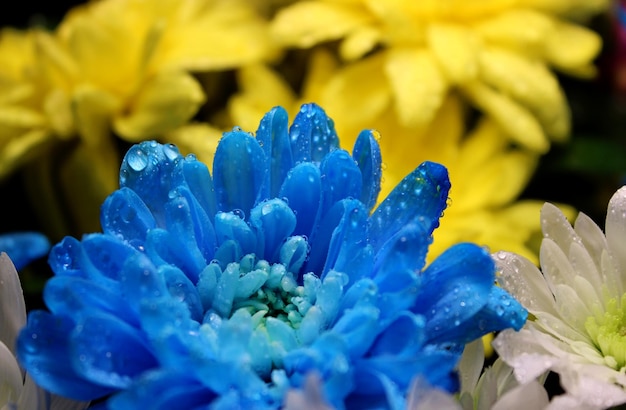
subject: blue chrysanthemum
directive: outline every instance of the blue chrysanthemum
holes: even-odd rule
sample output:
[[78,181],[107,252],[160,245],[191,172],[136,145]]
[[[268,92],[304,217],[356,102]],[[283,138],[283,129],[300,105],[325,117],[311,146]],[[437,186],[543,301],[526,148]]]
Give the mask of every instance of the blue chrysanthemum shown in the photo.
[[110,408],[279,408],[287,390],[300,388],[311,373],[320,378],[325,399],[336,408],[401,407],[412,379],[420,377],[433,386],[453,391],[459,387],[454,369],[464,343],[488,332],[509,327],[521,328],[527,314],[518,303],[494,284],[494,264],[485,249],[469,244],[456,245],[424,270],[426,252],[445,205],[450,184],[444,166],[423,162],[372,212],[380,186],[381,162],[379,148],[372,131],[361,132],[351,155],[339,147],[332,121],[316,105],[304,105],[290,128],[284,109],[276,107],[263,118],[255,137],[238,129],[225,134],[216,151],[212,175],[193,155],[183,157],[174,146],[145,142],[130,148],[121,167],[120,188],[105,201],[101,213],[102,233],[87,235],[80,241],[69,237],[53,248],[49,260],[55,275],[46,285],[44,299],[50,311],[32,311],[18,341],[18,357],[35,380],[50,391],[80,400],[105,398]]

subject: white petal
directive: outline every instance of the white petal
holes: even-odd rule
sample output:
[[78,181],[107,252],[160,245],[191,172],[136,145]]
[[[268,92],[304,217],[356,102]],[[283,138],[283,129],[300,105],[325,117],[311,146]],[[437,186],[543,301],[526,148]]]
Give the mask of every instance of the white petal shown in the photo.
[[[618,272],[626,272],[626,186],[618,190],[609,201],[605,227],[607,242],[612,256],[616,261],[618,265]],[[624,291],[623,285],[620,280],[621,289],[620,294]]]
[[0,343],[0,404],[4,404],[10,401],[16,401],[22,389],[22,376],[21,371],[14,355],[7,347],[4,343]]
[[512,253],[504,252],[497,252],[493,257],[498,268],[501,272],[497,279],[499,284],[516,298],[523,306],[534,314],[541,312],[545,312],[554,316],[558,315],[552,293],[551,293],[543,275],[532,262],[525,258]]
[[491,410],[515,410],[538,409],[544,408],[549,403],[548,395],[545,389],[541,384],[534,380],[533,380],[526,384],[520,385],[504,394],[493,406]]
[[582,243],[574,242],[570,247],[568,257],[573,268],[579,277],[581,279],[585,279],[595,294],[595,299],[598,299],[602,297],[601,291],[603,283],[599,269],[599,265],[596,265],[589,251],[584,246]]
[[561,384],[566,392],[578,398],[585,403],[589,405],[604,408],[612,407],[619,404],[626,403],[626,392],[622,386],[615,385],[613,381],[615,375],[619,373],[605,366],[589,365],[579,365],[573,364],[562,369],[558,369]]
[[549,238],[557,244],[562,251],[566,254],[569,252],[570,247],[573,242],[582,243],[582,241],[570,223],[559,209],[551,203],[545,203],[541,210],[541,222],[544,238]]
[[12,262],[6,253],[0,253],[0,342],[4,343],[14,355],[15,353],[14,346],[18,331],[26,324],[26,312],[23,294],[18,274]]
[[430,387],[427,383],[415,378],[410,385],[407,401],[407,410],[428,410],[432,409],[451,410],[462,410],[462,408],[452,395],[435,388]]
[[483,342],[481,338],[467,344],[464,349],[461,359],[458,365],[458,369],[461,381],[461,392],[472,392],[476,385],[481,374],[483,368],[485,356]]
[[599,410],[599,407],[587,405],[581,402],[580,399],[570,395],[565,394],[553,397],[549,404],[544,410]]
[[601,256],[604,251],[608,250],[608,246],[605,235],[597,224],[589,217],[583,213],[579,213],[574,225],[575,230],[581,239],[586,250],[587,250],[598,270],[600,270],[601,264]]
[[560,284],[568,285],[575,278],[576,274],[566,255],[560,247],[550,238],[544,238],[542,241],[540,251],[540,260],[542,271],[548,285],[554,294],[556,286]]
[[535,379],[551,368],[554,364],[558,362],[558,358],[548,352],[542,344],[538,343],[537,332],[532,332],[528,329],[523,329],[518,332],[508,329],[500,333],[494,340],[492,344],[494,348],[502,359],[504,361],[513,368],[516,379],[521,383],[527,383]]
[[555,286],[555,296],[560,316],[565,322],[575,329],[582,333],[585,333],[585,322],[588,317],[593,316],[591,311],[587,307],[587,306],[580,296],[571,286],[560,284]]
[[18,409],[23,410],[45,410],[46,397],[46,393],[42,389],[38,387],[29,375],[27,374],[25,378],[24,385],[18,400]]

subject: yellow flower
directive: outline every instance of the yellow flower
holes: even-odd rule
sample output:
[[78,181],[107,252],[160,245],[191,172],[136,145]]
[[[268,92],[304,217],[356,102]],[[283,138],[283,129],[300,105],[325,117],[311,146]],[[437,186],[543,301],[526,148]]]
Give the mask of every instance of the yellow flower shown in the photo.
[[[30,159],[27,180],[38,203],[46,203],[43,220],[51,224],[52,236],[69,233],[67,224],[78,227],[75,232],[97,229],[97,211],[89,214],[84,210],[99,208],[86,206],[88,200],[99,204],[117,185],[117,170],[120,160],[115,134],[129,143],[150,138],[164,138],[188,122],[206,100],[205,92],[194,74],[202,72],[217,76],[238,66],[276,57],[276,48],[270,42],[267,23],[252,5],[243,0],[104,0],[89,2],[71,10],[54,32],[32,30],[24,32],[5,30],[0,35],[0,145],[0,179]],[[35,147],[47,148],[46,152],[36,151]]]
[[[540,234],[539,222],[533,218],[541,208],[543,201],[516,201],[534,171],[538,157],[536,152],[511,146],[502,135],[502,131],[493,120],[483,117],[472,130],[466,130],[464,105],[455,93],[449,93],[427,128],[420,133],[402,124],[389,107],[376,116],[367,116],[358,110],[367,111],[367,101],[363,101],[351,110],[328,110],[344,148],[352,146],[360,129],[375,128],[382,135],[379,141],[383,160],[383,179],[380,197],[384,198],[395,185],[421,162],[427,160],[439,162],[448,167],[452,184],[450,203],[435,234],[429,257],[433,258],[454,243],[469,241],[487,246],[493,251],[511,249],[536,261],[536,250],[532,245],[532,239]],[[228,121],[222,124],[225,129],[237,125],[248,130],[256,130],[255,118],[276,104],[286,107],[293,118],[303,101],[315,101],[324,107],[332,104],[333,95],[328,93],[329,85],[338,73],[338,64],[328,52],[320,51],[313,54],[301,95],[297,94],[278,73],[262,65],[245,67],[237,72],[241,92],[230,99],[228,106]],[[198,155],[207,160],[212,159],[210,150],[200,151]]]
[[36,74],[31,68],[35,56],[34,32],[24,32],[11,29],[3,29],[0,33],[0,178],[4,175],[39,152],[50,135],[48,122],[43,113],[41,104],[42,98],[41,92],[38,88]]
[[570,17],[580,18],[607,9],[609,0],[486,0],[478,1],[456,0],[398,0],[382,1],[360,0],[314,0],[297,2],[280,10],[271,24],[275,40],[284,45],[304,48],[330,41],[339,41],[339,54],[347,64],[328,86],[333,90],[335,111],[353,109],[355,104],[363,106],[370,111],[357,114],[377,117],[391,106],[403,126],[422,131],[432,122],[449,94],[457,93],[487,115],[503,129],[506,136],[528,148],[541,153],[548,151],[550,138],[560,142],[568,136],[570,124],[568,105],[552,69],[584,77],[593,76],[595,72],[592,61],[601,48],[601,39],[597,34],[573,22]]

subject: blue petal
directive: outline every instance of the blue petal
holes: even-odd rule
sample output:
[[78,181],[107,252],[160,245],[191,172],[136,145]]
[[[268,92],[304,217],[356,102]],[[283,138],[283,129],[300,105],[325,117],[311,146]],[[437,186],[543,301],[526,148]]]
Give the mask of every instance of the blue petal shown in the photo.
[[397,356],[384,355],[365,358],[355,363],[355,370],[356,379],[354,393],[362,395],[372,395],[385,393],[385,386],[381,383],[378,375],[383,374],[400,387],[403,391],[407,390],[413,378],[417,375],[423,375],[430,384],[450,392],[455,392],[458,388],[458,378],[454,370],[461,355],[454,354],[441,349],[428,351],[423,350],[415,355]]
[[135,247],[139,247],[144,245],[147,231],[156,227],[156,221],[148,208],[138,195],[132,190],[126,187],[122,187],[107,197],[101,208],[100,219],[102,227],[104,233],[114,236],[121,236]]
[[114,292],[91,281],[80,278],[65,276],[57,276],[50,279],[46,284],[43,295],[44,301],[51,312],[57,315],[71,317],[77,320],[98,312],[106,312],[114,315],[133,325],[139,325],[137,312],[132,310],[128,304],[118,292]]
[[116,237],[100,234],[91,234],[83,237],[81,244],[85,255],[92,266],[96,268],[97,274],[89,277],[90,280],[94,280],[101,284],[105,280],[108,286],[112,285],[117,288],[120,273],[126,260],[131,256],[139,252]]
[[241,210],[247,216],[257,200],[265,175],[265,165],[266,159],[263,151],[256,140],[247,133],[239,131],[225,133],[218,146],[214,157],[213,170],[214,183],[219,211],[228,211]]
[[318,167],[308,162],[304,162],[295,166],[289,173],[280,190],[279,196],[287,201],[290,207],[297,216],[297,223],[293,233],[310,237],[316,225],[319,215],[321,204],[322,188],[320,172]]
[[345,150],[336,150],[325,156],[322,161],[320,167],[322,186],[322,196],[321,217],[323,218],[328,210],[336,203],[345,198],[357,199],[361,197],[362,183],[362,178],[361,173],[353,158]]
[[33,232],[20,232],[0,235],[0,252],[4,252],[8,254],[17,270],[21,269],[34,260],[44,256],[50,248],[50,244],[47,238],[41,234]]
[[75,370],[87,379],[98,385],[119,389],[128,388],[134,379],[147,370],[157,367],[158,363],[148,346],[144,335],[141,330],[133,327],[113,316],[101,314],[97,316],[91,316],[78,323],[70,337],[70,348],[72,352],[71,362]]
[[420,353],[423,348],[425,337],[425,323],[424,318],[405,311],[402,312],[383,330],[379,334],[368,352],[368,356],[387,356],[395,355],[407,357]]
[[[210,261],[213,257],[217,245],[216,240],[215,232],[212,221],[191,191],[186,186],[181,186],[170,193],[171,202],[177,203],[183,207],[187,207],[191,221],[191,227],[195,241],[195,245],[205,261]],[[170,213],[174,216],[183,210],[181,209]],[[177,193],[180,197],[174,200]],[[165,223],[169,223],[167,219]]]
[[266,180],[264,184],[264,197],[270,198],[277,197],[281,187],[289,171],[293,166],[288,130],[288,115],[285,109],[281,107],[275,107],[263,117],[257,130],[256,134],[256,138],[265,153],[266,158],[268,162],[267,167],[269,171],[266,175]]
[[250,225],[257,233],[257,249],[256,254],[271,262],[276,262],[279,258],[280,249],[284,241],[292,234],[296,224],[296,216],[290,207],[283,201],[279,199],[270,199],[257,205],[251,210],[250,217]]
[[[335,264],[340,254],[344,240],[349,243],[352,242],[358,242],[361,237],[365,241],[366,232],[358,231],[358,220],[361,216],[360,213],[365,212],[362,203],[359,201],[351,199],[344,199],[333,206],[322,220],[320,226],[313,234],[310,241],[311,248],[309,259],[304,267],[304,271],[309,272],[314,272],[322,278]],[[351,224],[356,223],[356,228]],[[352,220],[352,215],[356,216]]]
[[[204,255],[206,253],[211,256],[209,262],[212,258],[215,246],[214,236],[211,225],[207,218],[200,215],[191,207],[185,196],[181,195],[177,192],[172,192],[169,200],[165,206],[165,220],[167,231],[178,243],[176,247],[183,252],[177,255],[177,259],[185,258],[186,262],[185,265],[189,267],[193,267],[191,272],[185,271],[193,281],[197,280],[197,276],[202,269],[206,266],[207,262]],[[198,222],[204,222],[206,231],[198,227]],[[198,248],[199,243],[203,247],[203,251]],[[206,241],[210,249],[206,249]]]
[[186,184],[208,217],[213,218],[217,211],[217,206],[214,187],[208,168],[204,163],[197,161],[193,155],[188,155],[182,164],[182,173]]
[[[429,342],[456,341],[445,338],[453,328],[472,318],[488,301],[495,279],[495,264],[486,250],[474,244],[462,243],[448,249],[434,261],[422,274],[422,288],[413,310],[423,314],[427,317],[427,331]],[[471,321],[477,326],[477,322]]]
[[162,297],[169,294],[163,275],[157,269],[146,255],[141,254],[137,254],[127,260],[120,275],[120,281],[123,286],[124,298],[135,305],[135,310],[138,311],[142,300],[145,299],[150,300]]
[[230,240],[238,244],[240,247],[242,255],[252,253],[257,249],[257,239],[256,235],[245,221],[242,220],[238,215],[231,212],[219,212],[215,218],[215,225],[217,240],[220,245]]
[[170,144],[166,145],[159,144],[154,141],[145,141],[130,148],[123,160],[120,171],[120,187],[128,187],[137,193],[153,214],[158,224],[162,222],[162,205],[166,203],[171,189],[171,179],[178,162],[183,158],[176,147]]
[[414,285],[418,279],[416,273],[424,267],[427,250],[431,240],[429,235],[422,224],[410,223],[403,227],[385,243],[380,251],[377,255],[373,271],[375,280],[382,292],[395,292]]
[[424,162],[400,182],[389,195],[376,209],[370,218],[370,236],[374,250],[379,250],[387,240],[397,233],[403,227],[412,221],[423,223],[428,233],[432,233],[439,223],[439,219],[445,207],[450,187],[447,170],[444,166],[430,162]]
[[364,130],[359,135],[354,145],[352,156],[357,163],[362,175],[362,190],[360,199],[368,209],[372,209],[377,200],[381,185],[382,167],[382,159],[379,145],[376,139],[377,132],[369,130]]
[[358,201],[350,200],[346,200],[345,205],[344,214],[333,233],[331,239],[325,265],[324,272],[333,269],[348,274],[352,283],[365,276],[369,276],[372,270],[374,258],[372,247],[367,242],[367,230],[368,210]]
[[205,408],[219,397],[216,393],[199,383],[197,379],[183,370],[175,371],[153,371],[144,376],[129,389],[112,397],[107,403],[110,408],[124,410],[136,409],[138,404],[147,409],[160,410],[166,410],[174,408],[194,409],[199,408]]
[[50,392],[77,400],[93,400],[111,393],[114,389],[94,384],[82,378],[70,365],[74,353],[69,350],[68,338],[74,326],[73,321],[66,317],[53,315],[44,311],[34,311],[29,314],[26,327],[21,330],[17,340],[17,356],[19,361],[29,373],[35,382]]
[[352,359],[356,359],[364,355],[371,346],[379,332],[379,319],[380,311],[374,307],[368,306],[364,306],[346,310],[336,324],[332,327],[332,331],[341,335],[347,346],[349,352]]
[[193,282],[197,281],[199,273],[203,270],[207,263],[202,256],[197,254],[192,255],[186,245],[180,242],[179,237],[163,229],[154,229],[148,233],[146,245],[146,253],[155,265],[172,264],[180,268]]
[[514,298],[501,288],[493,286],[489,295],[487,303],[474,315],[461,323],[457,326],[449,326],[440,339],[450,341],[455,341],[462,344],[467,343],[491,332],[509,328],[517,330],[521,329],[527,319],[528,313]]
[[203,310],[200,298],[195,286],[183,272],[175,266],[168,265],[164,265],[159,268],[160,274],[164,276],[165,282],[170,294],[176,301],[184,303],[188,308],[192,319],[201,322],[203,315]]
[[303,104],[299,112],[296,116],[289,130],[293,160],[295,164],[305,161],[321,162],[324,157],[330,152],[338,148],[339,141],[334,128],[334,123],[326,114],[323,109],[315,104]]

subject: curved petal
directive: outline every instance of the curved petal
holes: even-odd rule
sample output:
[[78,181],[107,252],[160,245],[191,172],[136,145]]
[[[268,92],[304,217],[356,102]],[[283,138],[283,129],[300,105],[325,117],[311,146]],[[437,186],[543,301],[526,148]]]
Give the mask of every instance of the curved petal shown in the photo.
[[368,23],[372,20],[372,16],[360,7],[354,5],[338,3],[334,4],[323,2],[304,2],[294,4],[281,10],[276,16],[271,27],[272,33],[279,41],[289,45],[295,45],[303,48],[307,48],[317,43],[340,38],[357,28]]
[[376,209],[369,219],[369,231],[372,245],[376,251],[380,250],[386,241],[394,235],[404,226],[411,221],[418,221],[424,225],[429,235],[439,224],[439,219],[446,206],[450,184],[446,168],[442,165],[430,162],[424,162],[410,174],[405,177]]
[[10,350],[11,354],[15,354],[15,341],[19,331],[26,323],[26,311],[23,293],[18,274],[10,259],[6,253],[0,253],[0,343],[3,343]]
[[359,198],[368,209],[372,209],[376,202],[381,188],[382,166],[382,159],[379,145],[377,141],[380,136],[376,131],[370,130],[364,130],[358,136],[352,152],[352,156],[356,162],[361,172],[362,180],[362,187],[361,194]]
[[26,327],[19,333],[17,347],[17,356],[20,362],[26,367],[33,370],[29,374],[35,381],[39,385],[53,393],[79,400],[92,400],[107,395],[114,391],[109,387],[100,386],[87,381],[78,374],[71,365],[74,355],[69,346],[69,336],[74,327],[74,323],[66,317],[55,316],[43,311],[34,311],[29,314]]
[[387,52],[385,66],[385,74],[392,89],[398,116],[403,125],[423,130],[432,120],[443,102],[448,89],[449,85],[440,69],[435,57],[430,50],[423,49],[395,47]]
[[263,151],[256,140],[250,135],[244,132],[236,130],[232,132],[225,133],[217,149],[213,165],[213,174],[215,190],[219,211],[229,211],[240,210],[247,216],[257,201],[265,176],[267,160]]

